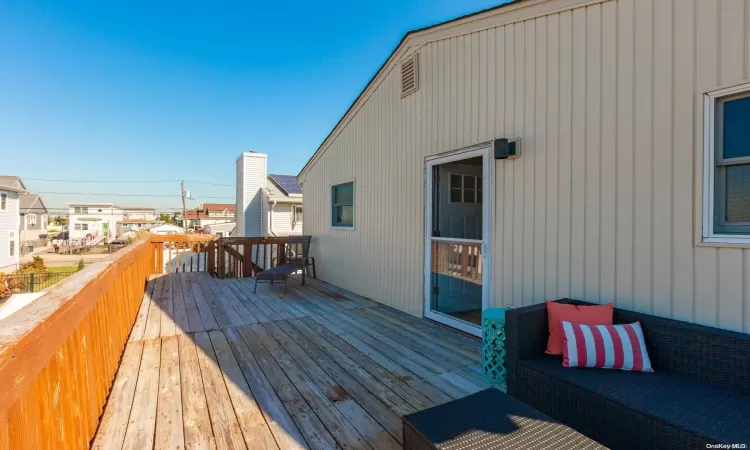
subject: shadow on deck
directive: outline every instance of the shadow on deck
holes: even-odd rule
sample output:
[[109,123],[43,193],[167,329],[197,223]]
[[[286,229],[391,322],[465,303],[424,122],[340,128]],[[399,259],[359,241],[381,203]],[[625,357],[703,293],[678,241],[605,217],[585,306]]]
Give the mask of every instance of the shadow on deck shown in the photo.
[[204,272],[152,276],[148,285],[93,443],[93,448],[289,448],[401,448],[402,428],[400,416],[476,392],[490,386],[480,373],[480,342],[309,277],[305,286],[291,276],[286,296],[281,285],[259,284],[257,295],[252,293],[253,279],[213,279]]

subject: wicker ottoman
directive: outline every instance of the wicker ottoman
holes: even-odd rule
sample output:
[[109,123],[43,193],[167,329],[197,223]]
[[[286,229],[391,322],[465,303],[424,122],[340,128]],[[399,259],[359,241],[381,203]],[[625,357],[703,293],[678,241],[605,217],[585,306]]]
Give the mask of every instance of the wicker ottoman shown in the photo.
[[555,421],[547,416],[496,389],[491,388],[454,401],[403,417],[403,449],[408,450],[422,450],[429,449],[452,450],[518,448],[541,449],[591,449],[604,447],[572,429]]

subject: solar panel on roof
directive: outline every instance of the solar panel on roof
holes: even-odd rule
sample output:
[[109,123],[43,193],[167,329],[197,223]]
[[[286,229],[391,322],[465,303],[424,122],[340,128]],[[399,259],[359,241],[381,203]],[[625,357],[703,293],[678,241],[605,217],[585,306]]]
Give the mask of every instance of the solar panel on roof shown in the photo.
[[269,174],[269,177],[284,190],[287,195],[296,194],[303,194],[302,189],[300,185],[296,181],[296,177],[292,175],[287,175]]

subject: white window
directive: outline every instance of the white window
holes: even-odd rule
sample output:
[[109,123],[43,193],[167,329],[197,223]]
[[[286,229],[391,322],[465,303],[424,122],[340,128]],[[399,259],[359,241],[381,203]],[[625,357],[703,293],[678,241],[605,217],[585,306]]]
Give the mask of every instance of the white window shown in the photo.
[[36,214],[32,213],[30,213],[26,215],[26,218],[27,224],[31,225],[35,225],[37,219]]
[[303,207],[301,206],[294,206],[293,209],[293,222],[294,224],[303,222]]
[[472,175],[452,174],[450,176],[450,185],[451,191],[450,198],[450,202],[455,203],[482,203],[482,177]]
[[74,213],[77,214],[88,214],[88,207],[75,207],[74,209]]
[[332,227],[350,228],[354,227],[354,182],[348,182],[332,186]]
[[76,223],[74,227],[75,227],[75,230],[82,231],[87,231],[88,229],[88,224],[84,223]]
[[9,231],[9,256],[15,256],[15,233],[11,231],[10,233]]
[[704,103],[704,135],[703,238],[704,242],[725,243],[750,243],[750,125],[750,83],[740,86],[726,89],[705,95]]
[[6,210],[7,208],[7,194],[3,193],[1,194],[0,195],[0,210]]

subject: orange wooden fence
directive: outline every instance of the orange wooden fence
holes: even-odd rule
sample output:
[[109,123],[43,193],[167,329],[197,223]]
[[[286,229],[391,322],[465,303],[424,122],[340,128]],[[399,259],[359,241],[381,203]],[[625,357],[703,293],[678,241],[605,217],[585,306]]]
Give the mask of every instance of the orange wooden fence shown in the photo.
[[96,263],[62,282],[45,295],[0,322],[0,449],[88,448],[97,426],[123,351],[144,293],[145,283],[154,266],[150,240],[141,240],[122,250],[116,260]]

